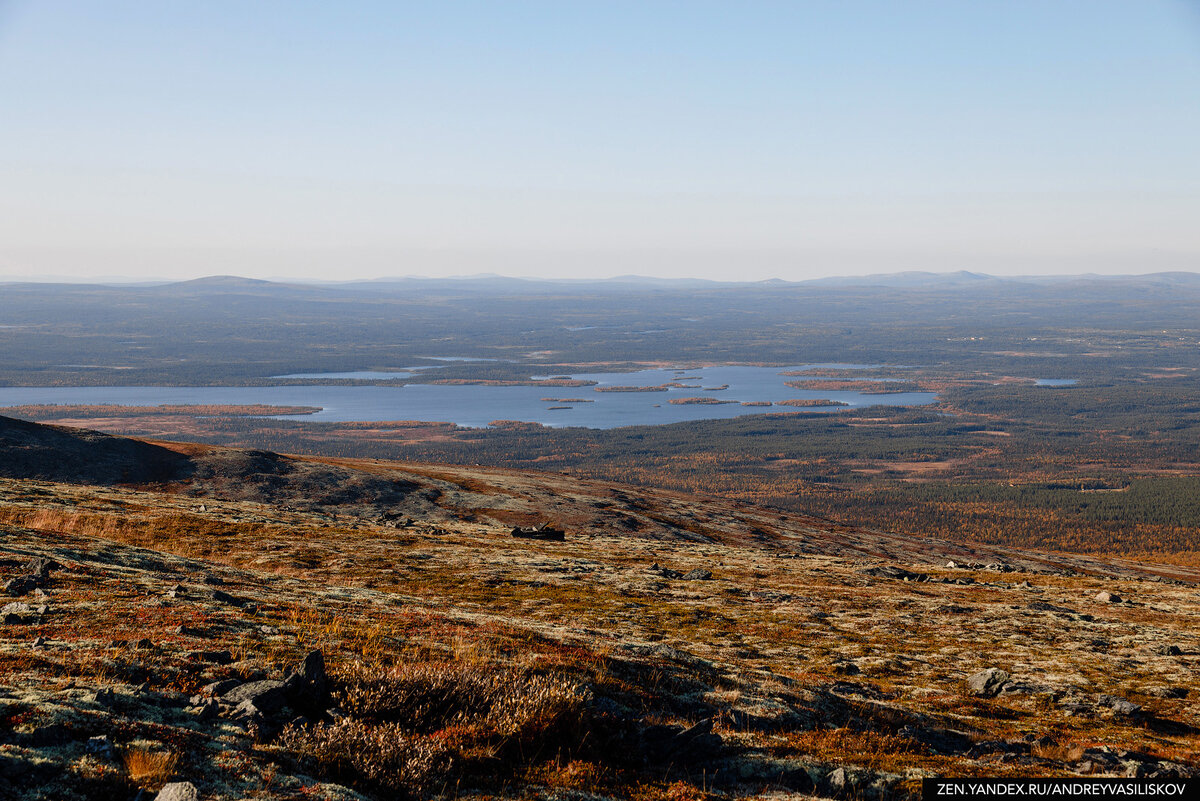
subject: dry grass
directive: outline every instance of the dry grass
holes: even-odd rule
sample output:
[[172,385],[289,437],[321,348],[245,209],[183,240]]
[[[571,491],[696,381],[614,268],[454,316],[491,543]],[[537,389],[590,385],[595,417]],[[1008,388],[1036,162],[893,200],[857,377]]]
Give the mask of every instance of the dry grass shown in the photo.
[[411,662],[388,669],[354,662],[335,677],[336,696],[347,717],[332,724],[286,730],[277,747],[294,755],[318,775],[396,793],[419,795],[445,781],[450,772],[495,778],[524,775],[532,764],[566,755],[587,734],[581,723],[590,696],[584,688],[565,678],[516,672],[500,664],[453,662]]
[[126,749],[120,755],[121,762],[130,779],[142,787],[148,789],[156,788],[171,778],[174,774],[179,761],[179,754],[148,746],[135,745]]
[[1045,744],[1037,743],[1032,746],[1032,754],[1039,758],[1055,761],[1063,761],[1072,762],[1081,758],[1086,750],[1084,745],[1077,743],[1060,744],[1056,743]]
[[397,723],[371,724],[358,720],[346,719],[336,723],[307,728],[288,728],[280,737],[279,746],[299,757],[308,768],[335,780],[345,781],[408,796],[418,796],[438,785],[448,770],[450,759],[448,750],[429,738],[414,737]]

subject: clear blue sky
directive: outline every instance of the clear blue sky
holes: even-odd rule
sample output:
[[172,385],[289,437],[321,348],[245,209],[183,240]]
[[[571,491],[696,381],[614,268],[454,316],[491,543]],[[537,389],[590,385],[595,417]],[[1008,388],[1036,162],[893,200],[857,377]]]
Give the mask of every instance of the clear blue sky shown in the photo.
[[0,276],[189,277],[226,272],[261,277],[341,278],[497,272],[514,275],[601,276],[632,273],[729,279],[802,278],[833,274],[966,269],[1003,274],[1200,270],[1200,2],[1181,0],[827,0],[819,2],[605,0],[370,2],[0,0]]

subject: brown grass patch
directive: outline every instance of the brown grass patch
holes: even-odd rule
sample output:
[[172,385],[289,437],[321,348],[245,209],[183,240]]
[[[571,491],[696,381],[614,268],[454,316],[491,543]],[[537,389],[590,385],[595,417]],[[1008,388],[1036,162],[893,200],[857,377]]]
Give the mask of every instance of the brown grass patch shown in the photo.
[[130,779],[144,788],[154,788],[164,783],[174,775],[179,759],[178,754],[168,751],[147,746],[133,746],[123,752],[120,757],[123,766]]

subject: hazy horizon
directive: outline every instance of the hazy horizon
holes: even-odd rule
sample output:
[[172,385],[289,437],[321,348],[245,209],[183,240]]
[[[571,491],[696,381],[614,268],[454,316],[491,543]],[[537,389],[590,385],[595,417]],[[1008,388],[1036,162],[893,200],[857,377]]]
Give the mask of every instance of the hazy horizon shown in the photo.
[[1159,276],[1183,275],[1194,276],[1200,281],[1200,270],[1167,270],[1136,273],[1106,273],[1090,272],[1000,275],[966,270],[931,271],[917,270],[899,270],[891,272],[834,275],[787,279],[777,277],[754,279],[691,277],[687,276],[673,277],[632,273],[598,277],[543,276],[491,273],[429,275],[423,274],[400,274],[353,278],[333,278],[281,276],[250,276],[228,273],[215,273],[184,277],[103,275],[79,277],[46,275],[12,276],[0,275],[0,285],[13,283],[128,285],[155,285],[204,281],[228,280],[317,286],[414,281],[474,281],[503,280],[556,283],[644,282],[650,286],[658,282],[669,283],[707,282],[737,286],[779,282],[790,284],[819,283],[840,279],[849,282],[877,280],[888,281],[906,277],[934,280],[970,276],[975,278],[1011,281],[1039,281],[1074,280],[1087,278],[1117,280]]

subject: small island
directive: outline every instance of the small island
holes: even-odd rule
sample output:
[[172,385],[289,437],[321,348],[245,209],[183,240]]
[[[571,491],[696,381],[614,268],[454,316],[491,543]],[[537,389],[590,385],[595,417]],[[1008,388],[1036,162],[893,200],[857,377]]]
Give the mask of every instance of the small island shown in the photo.
[[837,406],[846,407],[851,405],[847,402],[825,399],[789,399],[775,402],[775,405],[781,406],[802,407],[824,407]]
[[687,398],[672,399],[667,402],[673,405],[709,405],[738,403],[738,401],[732,400],[726,400],[709,397],[691,397]]
[[653,386],[596,386],[593,391],[600,392],[666,392],[669,388],[665,385],[655,385]]

